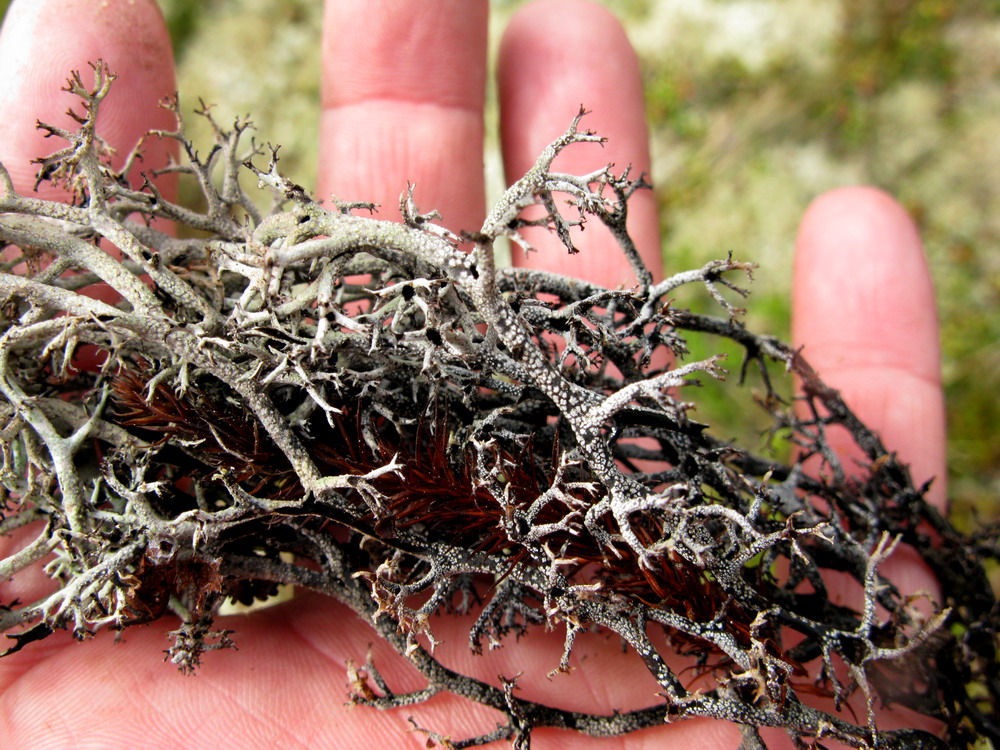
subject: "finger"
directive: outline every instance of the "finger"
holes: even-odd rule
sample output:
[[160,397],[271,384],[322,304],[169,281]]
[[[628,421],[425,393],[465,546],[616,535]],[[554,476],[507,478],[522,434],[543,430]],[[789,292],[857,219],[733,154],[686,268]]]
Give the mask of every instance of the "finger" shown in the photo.
[[[620,24],[607,10],[588,0],[543,0],[524,7],[513,18],[502,40],[499,61],[499,87],[504,163],[508,181],[514,181],[528,171],[545,146],[565,130],[582,105],[590,111],[582,125],[608,138],[603,148],[579,144],[564,151],[555,162],[556,170],[583,175],[611,161],[618,171],[631,164],[634,176],[650,171],[650,157],[638,60]],[[544,231],[525,229],[524,234],[540,252],[526,256],[516,248],[513,261],[520,266],[566,269],[575,276],[609,285],[635,285],[636,279],[609,231],[592,220],[583,231],[575,230],[574,242],[582,254],[570,258],[555,237]],[[663,276],[655,201],[651,191],[639,191],[629,202],[628,229],[654,279]]]
[[[915,484],[935,478],[928,498],[942,509],[945,503],[945,435],[943,397],[940,382],[940,358],[933,288],[917,232],[906,212],[891,197],[875,189],[854,187],[832,191],[815,200],[802,220],[797,240],[794,276],[792,338],[795,346],[804,346],[804,355],[826,383],[839,390],[849,407],[910,467]],[[936,580],[912,547],[902,546],[879,568],[904,592],[939,592]],[[899,709],[880,718],[881,726],[916,726],[935,732],[934,723]],[[830,433],[831,442],[847,467],[863,458],[844,431]],[[850,606],[859,607],[859,589],[844,578],[831,579],[831,594]]]
[[420,211],[440,210],[444,224],[455,231],[480,229],[485,212],[482,167],[483,120],[488,4],[482,0],[327,0],[323,39],[322,116],[320,126],[319,198],[334,194],[346,200],[374,200],[382,206],[381,218],[396,219],[398,200],[408,181],[415,184],[415,200]]
[[[61,90],[72,70],[80,71],[85,83],[90,83],[90,64],[103,59],[119,77],[108,97],[102,102],[97,131],[116,151],[114,165],[119,166],[149,128],[174,128],[174,116],[158,105],[163,99],[177,92],[169,36],[155,0],[15,0],[7,11],[0,39],[0,160],[8,168],[18,192],[32,191],[37,167],[30,162],[65,146],[56,139],[46,139],[35,126],[36,120],[75,131],[77,126],[66,113],[67,108],[81,109],[78,98]],[[155,138],[148,141],[137,169],[148,172],[165,166],[174,148],[172,142]],[[66,195],[47,183],[39,188],[41,198],[62,199]],[[172,176],[157,183],[167,197],[173,199],[176,180]],[[139,182],[138,172],[130,177]]]
[[[80,109],[78,98],[61,91],[71,71],[79,69],[88,83],[89,63],[103,58],[120,77],[101,106],[97,130],[116,151],[115,162],[117,167],[149,128],[174,128],[173,116],[157,105],[166,96],[175,93],[173,60],[167,31],[156,3],[151,0],[17,0],[9,7],[0,36],[0,160],[10,172],[16,189],[23,194],[32,192],[37,167],[30,162],[65,146],[56,139],[46,140],[35,127],[35,119],[72,130],[78,126],[65,113],[68,108]],[[3,582],[0,600],[32,601],[52,586],[37,567],[21,572],[13,582]],[[172,147],[155,139],[148,142],[140,169],[149,170],[166,166]],[[0,540],[0,558],[30,540],[39,529],[33,528]],[[46,183],[39,188],[41,198],[64,199],[63,192]],[[172,199],[175,181],[171,179],[159,182],[164,195]],[[95,293],[110,297],[110,289]]]
[[[805,347],[803,354],[826,382],[839,390],[855,413],[880,435],[884,444],[910,466],[916,484],[934,478],[930,499],[942,508],[945,500],[945,426],[936,310],[933,289],[919,237],[910,218],[894,200],[878,190],[854,187],[834,191],[818,198],[804,216],[797,240],[793,302],[793,344]],[[837,447],[850,457],[859,456],[848,448],[846,435],[839,435]]]

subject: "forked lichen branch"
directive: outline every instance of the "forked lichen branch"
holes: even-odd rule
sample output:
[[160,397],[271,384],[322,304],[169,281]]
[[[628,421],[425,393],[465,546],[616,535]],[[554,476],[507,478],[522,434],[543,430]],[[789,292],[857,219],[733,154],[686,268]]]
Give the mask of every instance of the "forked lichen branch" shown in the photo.
[[[94,125],[114,76],[99,64],[90,88],[75,74],[68,87],[84,102],[76,132],[41,126],[68,145],[40,161],[39,177],[70,189],[69,206],[20,195],[1,166],[0,239],[8,248],[0,275],[0,440],[4,502],[0,531],[6,535],[35,523],[36,536],[0,562],[5,578],[43,564],[57,589],[33,602],[4,602],[0,620],[13,652],[62,628],[80,637],[174,614],[182,619],[167,657],[184,671],[240,636],[211,627],[223,602],[265,600],[279,583],[314,589],[346,603],[425,676],[428,686],[414,693],[397,694],[370,661],[349,671],[355,702],[382,708],[405,707],[445,690],[494,708],[505,718],[497,730],[477,738],[447,740],[456,748],[504,739],[524,748],[536,727],[566,727],[603,737],[698,715],[739,722],[746,747],[763,747],[759,727],[782,727],[797,738],[835,738],[859,748],[946,747],[997,734],[997,611],[982,565],[997,554],[996,542],[961,537],[926,501],[901,464],[787,345],[745,329],[725,289],[745,294],[730,277],[753,267],[728,257],[656,282],[626,232],[627,202],[645,180],[605,167],[580,177],[552,172],[552,161],[562,149],[601,139],[580,127],[583,111],[504,195],[479,229],[458,236],[418,210],[413,188],[403,191],[400,223],[375,219],[370,204],[339,201],[325,209],[279,172],[276,148],[263,169],[260,150],[244,145],[247,121],[226,129],[212,121],[216,143],[204,159],[179,131],[149,135],[179,140],[187,158],[167,170],[194,178],[206,198],[202,212],[174,204],[154,188],[154,175],[135,189],[113,162]],[[518,648],[513,638],[547,627],[565,632],[564,653],[553,655],[552,673],[569,671],[572,655],[591,629],[616,633],[659,684],[662,699],[639,711],[582,714],[521,699],[512,678],[494,686],[445,668],[431,651],[436,617],[473,612],[469,648]],[[720,357],[685,362],[690,336],[725,337],[739,344],[765,390],[758,400],[798,448],[791,466],[720,440],[690,416],[689,383],[724,376]],[[572,228],[585,220],[608,226],[636,273],[635,289],[608,289],[548,272],[497,268],[493,246],[503,237],[525,244],[520,229],[544,224],[574,253]],[[929,606],[885,577],[882,563],[899,544],[913,546],[938,575],[944,599]],[[943,721],[948,739],[878,727],[876,706],[901,701]],[[858,479],[840,465],[825,437],[835,424],[847,429],[871,463]],[[703,285],[722,313],[717,318],[672,307],[670,295],[681,285]],[[238,182],[246,168],[275,196],[275,212],[260,212]],[[805,384],[801,410],[781,402],[771,382],[794,372]],[[859,605],[849,610],[830,593],[830,570],[855,581]],[[673,671],[658,633],[697,658],[692,675]],[[201,232],[181,240],[162,231],[163,219]],[[810,698],[817,692],[834,698],[839,711],[820,711]],[[80,290],[97,281],[114,290],[95,300]],[[892,681],[914,690],[887,693]],[[856,713],[844,704],[861,694]]]

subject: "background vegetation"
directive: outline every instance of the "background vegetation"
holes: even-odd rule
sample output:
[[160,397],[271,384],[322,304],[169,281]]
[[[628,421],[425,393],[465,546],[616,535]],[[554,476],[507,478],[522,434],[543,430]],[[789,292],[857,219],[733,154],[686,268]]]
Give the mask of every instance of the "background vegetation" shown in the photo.
[[[925,241],[937,289],[945,357],[944,376],[949,411],[951,491],[957,515],[997,515],[1000,473],[1000,251],[1000,3],[996,0],[604,0],[624,21],[642,59],[654,145],[654,177],[662,210],[663,248],[670,269],[694,266],[732,250],[737,257],[761,263],[749,311],[750,325],[784,337],[788,335],[788,293],[795,228],[809,201],[824,190],[845,184],[872,183],[896,195],[915,217]],[[316,0],[159,0],[174,38],[183,101],[190,112],[201,98],[216,105],[221,120],[252,112],[262,139],[283,144],[284,167],[290,176],[308,186],[315,177],[321,3]],[[703,406],[734,438],[760,442],[744,414],[719,395]],[[525,0],[495,0],[492,36],[495,44],[507,18]],[[496,154],[486,164],[493,195],[503,186]]]

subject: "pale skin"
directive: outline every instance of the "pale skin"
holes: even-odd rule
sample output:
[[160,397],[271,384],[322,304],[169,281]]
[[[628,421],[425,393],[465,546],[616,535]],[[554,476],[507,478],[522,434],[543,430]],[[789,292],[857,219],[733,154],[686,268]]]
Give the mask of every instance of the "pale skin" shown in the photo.
[[[61,632],[0,662],[0,736],[9,747],[383,747],[423,747],[424,737],[410,732],[406,716],[457,739],[492,729],[497,715],[450,696],[439,696],[427,705],[385,713],[346,706],[345,661],[363,661],[369,643],[389,682],[403,691],[422,685],[411,669],[377,642],[368,626],[338,603],[303,594],[293,602],[219,625],[235,628],[239,651],[211,652],[196,677],[184,677],[161,661],[167,627],[160,623],[128,630],[121,644],[107,633],[82,646]],[[485,211],[481,172],[487,5],[484,0],[327,0],[318,195],[377,201],[385,207],[379,218],[391,218],[406,180],[417,183],[420,207],[439,209],[451,229],[478,229]],[[917,483],[934,476],[933,500],[944,505],[944,424],[937,327],[932,288],[919,238],[909,217],[891,197],[872,189],[847,186],[817,198],[805,213],[796,242],[793,337],[819,372],[910,465]],[[30,192],[34,170],[27,162],[59,146],[39,139],[32,126],[36,118],[61,124],[70,98],[57,92],[69,71],[102,57],[121,77],[103,112],[104,136],[123,153],[149,128],[172,125],[156,102],[175,90],[172,55],[162,19],[152,0],[22,0],[12,5],[0,44],[0,156],[21,192]],[[608,161],[648,171],[649,153],[637,62],[624,33],[605,9],[584,0],[544,0],[523,7],[506,30],[499,61],[503,157],[509,180],[520,177],[548,141],[563,131],[581,103],[594,111],[585,124],[608,137],[607,147],[577,146],[560,157],[560,170],[587,172]],[[546,681],[544,674],[558,662],[561,635],[531,637],[491,655],[486,663],[467,654],[460,623],[439,624],[445,662],[487,678],[524,672],[522,695],[579,710],[640,707],[654,702],[655,687],[637,664],[622,655],[616,642],[596,639],[580,648],[575,673]],[[592,739],[553,730],[538,730],[533,748],[736,748],[741,734],[731,725],[704,719],[651,729],[626,738]],[[610,284],[631,282],[630,273],[608,237],[589,229],[579,243],[584,254],[570,258],[541,236],[531,238],[542,251],[523,261]],[[653,195],[639,195],[632,206],[630,231],[655,276],[663,273]],[[41,582],[20,580],[0,586],[0,601],[28,600]],[[900,555],[892,563],[914,589],[929,587],[927,573]],[[166,155],[153,148],[143,168],[161,165]]]

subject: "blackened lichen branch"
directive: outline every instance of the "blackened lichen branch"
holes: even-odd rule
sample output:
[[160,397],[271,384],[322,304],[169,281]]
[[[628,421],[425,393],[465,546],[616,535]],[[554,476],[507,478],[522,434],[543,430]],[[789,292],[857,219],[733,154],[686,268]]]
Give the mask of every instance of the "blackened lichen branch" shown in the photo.
[[[626,232],[628,200],[647,183],[607,166],[577,176],[551,170],[562,149],[602,139],[579,128],[583,111],[497,203],[478,232],[454,233],[417,209],[413,185],[400,196],[401,224],[372,217],[373,204],[335,199],[329,211],[280,172],[275,147],[265,170],[255,166],[248,121],[212,126],[214,144],[203,157],[178,128],[148,135],[177,140],[187,158],[166,170],[193,176],[205,197],[202,211],[173,204],[147,179],[136,188],[126,180],[142,145],[116,171],[94,125],[113,76],[99,64],[89,88],[75,75],[69,86],[85,103],[76,131],[45,127],[69,145],[41,160],[39,177],[70,188],[70,206],[19,195],[0,164],[0,241],[10,247],[0,273],[0,444],[4,535],[38,524],[29,542],[0,561],[4,578],[40,566],[56,586],[34,602],[1,602],[0,627],[12,637],[11,654],[64,627],[81,638],[100,628],[122,628],[173,613],[182,619],[166,658],[184,671],[194,670],[206,651],[231,645],[230,633],[212,624],[225,600],[266,601],[279,583],[312,589],[345,603],[425,677],[425,688],[398,695],[371,661],[349,672],[356,702],[398,709],[447,691],[497,710],[502,723],[479,737],[447,740],[458,748],[504,739],[525,747],[536,727],[563,727],[603,737],[698,715],[742,723],[747,747],[764,746],[756,727],[782,727],[798,738],[834,738],[856,747],[938,747],[942,741],[915,730],[885,732],[876,721],[879,701],[908,701],[945,724],[950,747],[998,734],[997,608],[982,563],[999,555],[994,534],[963,538],[928,502],[898,460],[790,346],[747,329],[719,286],[746,296],[730,277],[754,268],[731,257],[655,282]],[[564,633],[563,649],[552,655],[552,679],[571,681],[594,630],[617,635],[657,683],[660,701],[638,711],[579,713],[522,699],[512,674],[490,684],[443,667],[433,653],[437,618],[472,613],[469,648],[512,648],[542,627]],[[700,377],[722,378],[720,357],[684,361],[689,336],[724,337],[744,348],[743,376],[753,362],[767,394],[759,402],[800,453],[788,464],[727,443],[690,417],[693,405],[680,399]],[[587,221],[605,224],[636,272],[638,287],[622,291],[541,271],[497,268],[493,245],[501,236],[525,244],[522,227],[545,226],[573,253],[572,228]],[[943,583],[940,603],[897,588],[882,564],[901,544],[914,549]],[[719,318],[673,308],[670,297],[682,285],[701,285],[723,311]],[[871,462],[860,477],[841,464],[827,437],[831,429],[845,429]],[[801,380],[800,412],[789,411],[771,381],[770,362]],[[260,211],[238,184],[245,167],[273,194],[277,212]],[[157,228],[165,218],[210,236],[178,240]],[[852,580],[858,603],[839,604],[836,578]],[[79,292],[98,280],[114,291],[96,300]],[[814,693],[834,698],[836,711],[815,708]],[[690,656],[686,669],[676,665],[674,648]]]

